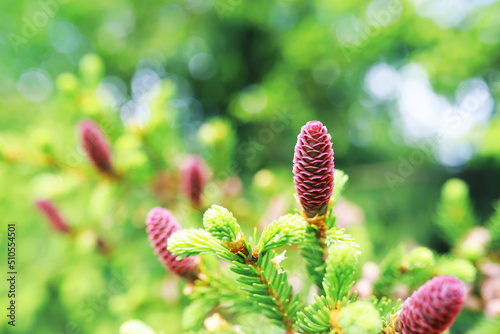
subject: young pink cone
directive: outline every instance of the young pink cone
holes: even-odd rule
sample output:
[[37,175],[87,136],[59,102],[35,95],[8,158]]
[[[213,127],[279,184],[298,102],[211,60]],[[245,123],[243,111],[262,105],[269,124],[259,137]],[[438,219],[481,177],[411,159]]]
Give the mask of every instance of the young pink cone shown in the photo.
[[109,145],[105,135],[97,123],[90,120],[85,120],[79,123],[79,129],[81,137],[82,145],[90,159],[96,168],[105,173],[109,174],[113,174],[113,170],[111,162],[111,154]]
[[208,180],[208,168],[202,158],[198,156],[193,156],[188,158],[186,163],[181,172],[181,188],[184,193],[189,197],[194,208],[200,208],[202,205],[202,198],[203,190],[205,185]]
[[68,233],[72,230],[62,217],[57,209],[50,200],[38,200],[34,203],[38,209],[46,218],[52,227],[57,231],[63,233]]
[[302,127],[296,143],[294,157],[294,165],[293,169],[295,188],[300,202],[305,214],[309,218],[320,217],[326,214],[334,185],[334,153],[332,148],[331,137],[328,133],[327,129],[320,121],[310,121]]
[[437,276],[428,281],[422,286],[408,299],[404,303],[398,318],[398,325],[399,329],[402,334],[439,334],[449,328],[462,309],[465,297],[465,286],[457,278],[450,276]]
[[146,221],[146,230],[151,241],[151,246],[154,248],[160,262],[169,270],[179,276],[192,280],[196,278],[198,273],[197,266],[197,262],[195,257],[186,257],[181,260],[177,260],[175,255],[169,252],[167,248],[169,237],[175,232],[181,230],[181,227],[169,210],[159,207],[155,207],[149,211]]

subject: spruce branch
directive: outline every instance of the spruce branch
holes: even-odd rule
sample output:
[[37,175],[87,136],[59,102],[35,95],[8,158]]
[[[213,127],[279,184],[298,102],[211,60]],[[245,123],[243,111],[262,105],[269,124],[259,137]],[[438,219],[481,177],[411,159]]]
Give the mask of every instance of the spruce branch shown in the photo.
[[327,300],[325,296],[319,296],[315,295],[314,298],[316,301],[304,308],[304,310],[299,313],[297,323],[299,329],[305,333],[309,333],[326,334],[330,332],[332,326],[330,322],[330,307]]
[[221,245],[218,240],[205,230],[199,229],[187,229],[173,233],[169,239],[168,248],[169,251],[178,256],[179,259],[200,254],[229,255],[229,250]]
[[[205,226],[210,232],[199,229],[192,229],[174,233],[169,240],[169,250],[180,257],[202,254],[212,254],[233,264],[229,269],[238,275],[237,281],[243,284],[242,288],[248,296],[255,310],[265,315],[277,325],[285,329],[287,333],[295,333],[293,326],[296,319],[296,313],[301,306],[297,296],[292,295],[292,288],[287,281],[287,274],[279,268],[279,262],[284,258],[284,254],[278,258],[272,259],[270,249],[300,240],[301,234],[305,227],[303,219],[297,215],[290,215],[283,217],[269,226],[261,238],[261,247],[255,248],[257,254],[253,254],[251,245],[245,239],[231,213],[222,207],[212,207],[205,215],[204,220]],[[202,308],[202,305],[194,305],[198,308]],[[214,235],[219,236],[219,240]]]
[[296,319],[296,315],[301,306],[298,296],[292,294],[292,287],[288,282],[286,272],[280,272],[272,262],[270,257],[273,252],[266,253],[261,253],[257,261],[246,258],[243,262],[237,261],[233,261],[233,266],[229,269],[239,276],[237,280],[244,285],[243,290],[247,292],[249,298],[258,310],[268,318],[275,324],[285,329],[287,334],[296,332],[293,326]]
[[210,273],[206,272],[194,284],[190,289],[189,297],[191,302],[185,309],[183,315],[182,324],[183,330],[198,330],[201,326],[207,315],[215,309],[221,309],[233,315],[250,312],[254,310],[248,302],[247,297],[243,291],[234,285],[231,280],[221,275],[216,271],[210,269]]
[[316,286],[320,289],[320,294],[322,291],[322,283],[325,271],[325,259],[327,256],[327,247],[324,239],[320,236],[320,232],[317,226],[308,224],[302,241],[299,245],[301,250],[301,255],[306,261],[306,269],[310,278]]
[[241,229],[235,218],[232,213],[225,208],[221,206],[216,205],[212,205],[205,213],[203,217],[203,224],[206,230],[213,236],[219,240],[227,243],[236,240]]
[[382,321],[382,326],[384,329],[390,326],[391,320],[397,317],[397,313],[401,310],[402,304],[401,298],[394,302],[386,297],[382,297],[379,301],[374,297],[373,303],[378,311]]
[[355,252],[357,257],[361,256],[360,247],[356,242],[354,238],[350,234],[346,234],[345,229],[333,228],[326,232],[325,246],[329,247],[335,245],[346,244],[350,246]]
[[331,299],[334,303],[340,302],[349,297],[350,289],[355,285],[354,277],[358,262],[358,251],[349,244],[343,243],[330,246],[329,251],[329,255],[326,261],[326,265],[325,276],[323,282],[323,287],[327,297]]
[[304,234],[306,229],[306,223],[303,217],[297,214],[290,214],[280,217],[279,219],[274,221],[264,229],[258,244],[259,252],[265,252],[275,248],[281,247],[285,245],[289,245],[300,242],[304,238]]
[[381,323],[380,316],[373,304],[367,301],[357,301],[349,304],[341,311],[338,322],[338,327],[340,327],[341,331],[337,331],[336,334],[375,334],[380,333]]
[[403,247],[398,246],[387,254],[382,261],[380,267],[380,275],[378,279],[374,285],[375,294],[379,296],[382,295],[386,295],[390,294],[392,290],[394,285],[399,279],[401,275],[401,268],[403,261]]

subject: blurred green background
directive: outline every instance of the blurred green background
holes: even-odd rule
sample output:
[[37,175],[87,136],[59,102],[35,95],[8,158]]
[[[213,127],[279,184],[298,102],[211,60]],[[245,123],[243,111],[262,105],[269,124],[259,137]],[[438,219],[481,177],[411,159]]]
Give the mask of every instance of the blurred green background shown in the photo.
[[[164,333],[180,333],[180,318],[185,299],[179,291],[180,282],[159,265],[144,232],[144,220],[150,208],[160,205],[171,209],[184,226],[200,226],[203,210],[193,210],[178,188],[179,171],[187,154],[202,155],[213,172],[205,193],[204,209],[214,202],[229,207],[248,232],[295,208],[292,174],[293,147],[301,126],[314,118],[328,127],[334,145],[336,166],[351,176],[345,198],[364,212],[347,205],[337,214],[350,222],[367,259],[379,259],[401,241],[425,245],[444,253],[448,248],[432,223],[442,184],[452,176],[467,182],[480,221],[488,218],[498,200],[500,185],[500,122],[496,102],[500,94],[500,4],[493,0],[271,1],[212,0],[159,1],[113,1],[29,0],[0,3],[0,205],[4,224],[16,222],[18,235],[18,321],[14,330],[1,321],[0,331],[18,333],[115,333],[126,319],[138,318]],[[81,148],[75,124],[86,118],[97,120],[112,142],[114,164],[124,177],[117,183],[96,173]],[[72,239],[54,232],[32,204],[37,198],[50,198],[77,233]],[[97,234],[113,248],[112,254],[105,257],[96,251]]]

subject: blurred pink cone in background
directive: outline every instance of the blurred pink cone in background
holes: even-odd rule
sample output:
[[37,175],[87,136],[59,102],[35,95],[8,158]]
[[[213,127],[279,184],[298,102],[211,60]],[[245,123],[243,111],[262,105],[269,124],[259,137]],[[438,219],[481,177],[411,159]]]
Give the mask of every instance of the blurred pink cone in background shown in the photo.
[[39,211],[45,216],[47,220],[54,229],[59,232],[64,233],[68,233],[72,230],[62,217],[58,210],[51,201],[42,199],[36,201],[35,204]]
[[84,120],[79,123],[79,128],[82,145],[87,154],[87,155],[96,168],[101,171],[108,174],[113,174],[113,170],[111,162],[111,153],[109,144],[104,133],[101,129],[98,124],[91,120]]
[[192,156],[187,158],[181,169],[180,182],[181,180],[181,189],[184,193],[190,199],[191,203],[194,208],[201,208],[202,204],[203,191],[205,186],[209,179],[209,170],[207,166],[201,157],[197,156]]

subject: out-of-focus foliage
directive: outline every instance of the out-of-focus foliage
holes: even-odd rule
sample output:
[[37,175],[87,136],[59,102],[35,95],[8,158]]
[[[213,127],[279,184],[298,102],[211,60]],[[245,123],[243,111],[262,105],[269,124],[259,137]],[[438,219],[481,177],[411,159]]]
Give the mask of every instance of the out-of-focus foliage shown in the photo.
[[[500,95],[500,72],[498,68],[500,3],[496,1],[401,1],[397,0],[347,1],[241,1],[215,0],[153,1],[94,1],[30,0],[0,2],[0,204],[4,221],[17,223],[19,283],[17,332],[25,333],[115,333],[128,319],[139,319],[158,332],[180,333],[182,311],[188,299],[179,292],[184,286],[158,263],[144,233],[144,220],[150,207],[167,206],[184,227],[201,227],[202,215],[179,190],[179,171],[187,154],[201,155],[212,169],[212,178],[204,190],[204,209],[214,203],[231,209],[247,236],[294,208],[291,165],[296,134],[306,121],[319,118],[332,134],[336,165],[351,176],[345,197],[363,209],[337,203],[337,215],[364,250],[359,260],[380,259],[402,241],[428,246],[427,250],[409,254],[395,249],[385,261],[374,291],[406,290],[430,274],[421,268],[426,264],[443,274],[460,272],[464,280],[474,281],[484,252],[499,251],[499,215],[489,218],[497,204],[500,186],[500,120],[496,103]],[[492,232],[490,248],[458,247],[463,230],[449,231],[436,221],[453,203],[443,201],[436,215],[442,185],[451,177],[462,178],[470,188],[470,200],[459,210],[472,210],[460,226],[487,226]],[[112,180],[96,172],[81,147],[75,125],[83,119],[94,119],[103,129],[112,145],[112,161],[121,178]],[[32,204],[38,198],[52,199],[76,233],[70,237],[54,233]],[[289,276],[300,282],[307,276],[291,267]],[[98,252],[103,239],[111,250],[106,256]],[[466,321],[466,329],[475,321],[474,314]],[[452,256],[439,255],[453,247]],[[0,331],[11,330],[3,320]],[[393,279],[400,279],[402,285],[392,286]],[[458,325],[450,333],[461,333]],[[0,249],[6,249],[3,237]]]

